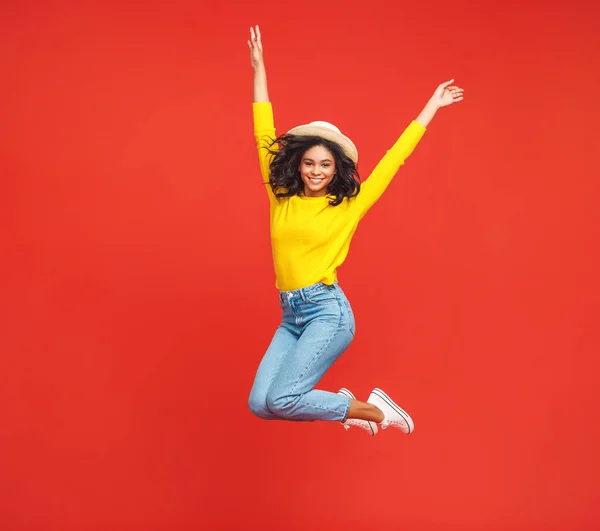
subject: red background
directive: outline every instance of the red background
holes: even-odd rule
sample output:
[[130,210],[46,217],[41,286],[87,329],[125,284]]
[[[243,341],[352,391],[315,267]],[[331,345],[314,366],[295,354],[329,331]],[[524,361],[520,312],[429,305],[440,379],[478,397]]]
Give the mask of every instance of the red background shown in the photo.
[[[5,530],[345,530],[583,530],[600,528],[598,501],[599,400],[597,390],[600,302],[598,111],[599,6],[593,2],[367,2],[211,3],[174,1],[152,2],[4,2],[1,11],[1,43],[2,323],[0,369],[0,529]],[[260,180],[251,123],[252,75],[246,42],[249,25],[259,23],[263,31],[270,92],[279,131],[317,118],[334,122],[358,144],[365,177],[441,82],[452,77],[467,91],[464,103],[439,112],[423,141],[385,195],[361,225],[339,277],[357,314],[357,339],[321,383],[331,391],[345,385],[364,399],[374,385],[386,389],[415,417],[415,435],[385,432],[374,439],[330,423],[267,423],[251,416],[246,404],[255,369],[278,323],[279,310],[269,247],[267,201]]]

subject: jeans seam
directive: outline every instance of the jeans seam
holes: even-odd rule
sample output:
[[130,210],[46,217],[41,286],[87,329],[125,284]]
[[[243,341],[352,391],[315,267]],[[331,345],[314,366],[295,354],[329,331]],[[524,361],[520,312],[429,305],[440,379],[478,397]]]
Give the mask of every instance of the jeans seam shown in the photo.
[[341,330],[341,325],[343,318],[342,312],[340,307],[339,302],[336,297],[340,311],[340,315],[337,327],[332,333],[327,340],[311,359],[307,365],[304,370],[299,376],[294,383],[291,389],[292,394],[295,391],[299,383],[308,370],[314,362],[321,354],[328,345],[332,342],[335,337]]
[[[312,404],[308,403],[304,403],[304,406],[309,407],[323,411],[325,411],[338,414],[340,413],[337,409],[333,409]],[[344,411],[342,414],[342,420],[340,421],[345,421],[347,417],[349,411],[350,405],[349,398],[348,400],[348,404],[344,407]],[[334,394],[336,393],[331,393]]]
[[345,408],[345,410],[341,422],[346,422],[346,421],[348,418],[349,411],[351,403],[351,400],[348,396],[348,402]]

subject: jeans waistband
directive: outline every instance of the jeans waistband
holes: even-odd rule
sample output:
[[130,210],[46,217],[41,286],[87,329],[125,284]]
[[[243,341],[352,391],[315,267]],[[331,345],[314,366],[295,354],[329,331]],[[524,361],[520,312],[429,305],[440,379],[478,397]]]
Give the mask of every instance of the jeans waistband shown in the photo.
[[298,297],[304,300],[305,296],[316,291],[324,290],[329,289],[334,289],[338,287],[338,283],[336,280],[333,285],[325,284],[321,282],[298,289],[294,290],[284,291],[280,291],[280,299],[289,299],[297,296]]

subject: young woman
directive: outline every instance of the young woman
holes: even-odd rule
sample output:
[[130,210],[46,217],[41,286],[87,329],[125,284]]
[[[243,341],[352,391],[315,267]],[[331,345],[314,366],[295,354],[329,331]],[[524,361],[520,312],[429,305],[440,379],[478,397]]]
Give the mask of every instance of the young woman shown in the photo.
[[374,436],[380,428],[395,427],[408,434],[415,428],[412,419],[381,389],[375,388],[366,402],[358,401],[350,391],[343,389],[336,393],[315,389],[316,384],[352,341],[356,329],[350,304],[337,282],[336,270],[345,260],[351,240],[359,222],[382,194],[399,168],[415,148],[438,109],[463,100],[463,90],[452,85],[453,80],[441,84],[417,118],[407,128],[364,183],[360,183],[357,171],[358,153],[354,143],[328,122],[314,122],[296,127],[276,139],[272,109],[269,99],[260,30],[257,26],[250,30],[249,46],[254,75],[254,127],[261,169],[270,203],[270,225],[273,257],[283,317],[271,343],[258,368],[249,399],[250,411],[265,420],[340,421],[346,428],[357,426]]

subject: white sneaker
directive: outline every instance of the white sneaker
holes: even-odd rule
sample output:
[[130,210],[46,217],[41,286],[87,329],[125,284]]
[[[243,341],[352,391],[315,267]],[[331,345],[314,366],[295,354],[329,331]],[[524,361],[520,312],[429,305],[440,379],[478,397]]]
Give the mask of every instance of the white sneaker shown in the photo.
[[384,392],[380,388],[375,388],[372,392],[367,402],[377,406],[384,414],[384,419],[381,424],[382,429],[385,429],[390,426],[398,428],[404,433],[409,434],[414,431],[414,423],[410,416],[403,410]]
[[[370,435],[375,436],[378,432],[378,428],[375,422],[358,419],[348,419],[344,422],[341,423],[347,431],[353,426],[358,427],[366,431]],[[356,399],[352,392],[345,388],[343,388],[338,391],[338,394],[345,396],[353,400]]]

